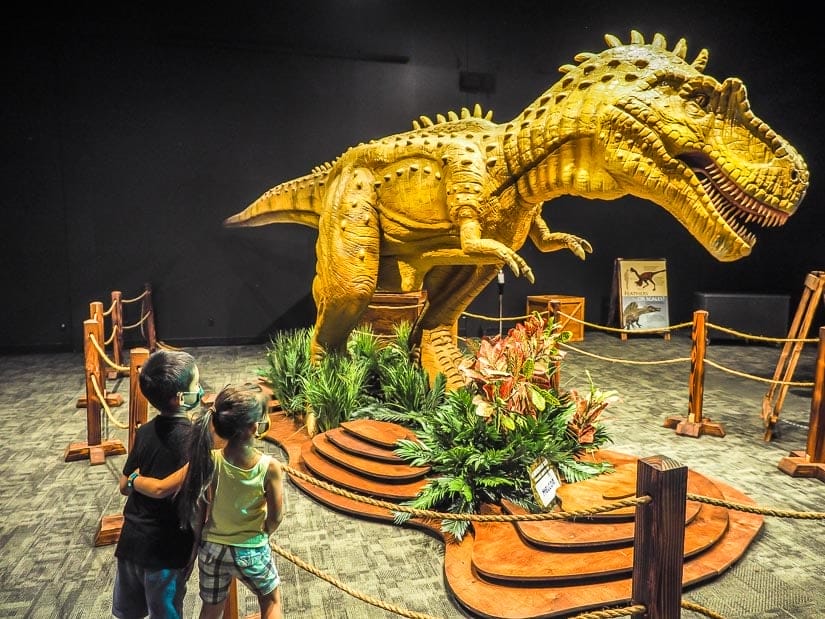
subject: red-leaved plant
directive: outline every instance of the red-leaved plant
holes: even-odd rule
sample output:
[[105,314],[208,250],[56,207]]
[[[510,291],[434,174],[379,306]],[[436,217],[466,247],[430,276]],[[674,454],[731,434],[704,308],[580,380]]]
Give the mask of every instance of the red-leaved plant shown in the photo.
[[510,329],[505,337],[496,336],[482,339],[471,357],[466,358],[460,367],[468,386],[475,385],[480,393],[475,399],[477,414],[486,418],[497,417],[505,428],[512,429],[512,414],[535,415],[544,409],[548,402],[558,405],[558,398],[550,392],[551,378],[564,354],[558,347],[559,343],[567,341],[570,337],[570,332],[555,328],[535,311],[523,322]]

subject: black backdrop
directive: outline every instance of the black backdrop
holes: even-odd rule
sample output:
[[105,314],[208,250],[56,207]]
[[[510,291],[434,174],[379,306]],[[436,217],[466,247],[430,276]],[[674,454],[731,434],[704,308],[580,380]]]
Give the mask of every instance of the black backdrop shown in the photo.
[[[314,267],[315,229],[287,224],[227,231],[220,224],[267,189],[335,158],[350,145],[409,129],[412,119],[481,104],[499,123],[510,119],[560,77],[557,68],[581,51],[602,51],[606,32],[628,41],[630,29],[666,35],[670,46],[685,36],[690,60],[705,46],[711,54],[707,72],[720,79],[735,75],[745,80],[754,112],[795,145],[809,163],[812,183],[802,207],[784,228],[764,230],[751,256],[734,263],[718,263],[660,207],[634,198],[605,202],[566,197],[547,203],[544,212],[552,227],[589,238],[596,251],[583,263],[565,251],[543,255],[527,243],[520,251],[537,274],[535,285],[506,273],[504,316],[523,315],[526,295],[552,293],[585,296],[588,322],[606,323],[614,258],[667,258],[671,324],[691,319],[695,291],[753,292],[790,295],[793,314],[807,272],[825,269],[825,218],[822,207],[820,142],[825,124],[820,97],[823,41],[811,16],[790,5],[729,2],[634,3],[315,1],[287,2],[242,2],[220,7],[189,3],[87,3],[49,12],[8,13],[3,19],[2,209],[0,351],[79,350],[90,300],[108,302],[111,290],[121,290],[126,298],[139,294],[145,281],[153,285],[157,332],[164,341],[181,345],[263,342],[276,330],[312,324],[315,312],[310,290]],[[492,92],[466,93],[458,86],[461,71],[491,74],[495,80]],[[495,282],[468,309],[475,314],[498,316],[498,294]],[[486,323],[468,321],[462,326],[473,336]]]

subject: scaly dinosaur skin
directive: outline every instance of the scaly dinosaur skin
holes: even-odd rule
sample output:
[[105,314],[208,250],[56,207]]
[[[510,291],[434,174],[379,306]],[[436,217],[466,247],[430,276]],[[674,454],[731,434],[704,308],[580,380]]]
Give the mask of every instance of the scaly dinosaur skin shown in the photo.
[[254,226],[288,221],[318,228],[316,276],[311,287],[318,310],[313,347],[315,359],[328,349],[341,351],[376,290],[402,292],[426,290],[429,300],[413,331],[414,343],[421,345],[422,362],[429,372],[444,371],[452,388],[463,384],[457,365],[461,358],[451,336],[450,327],[504,264],[533,283],[533,271],[517,252],[528,237],[543,253],[566,248],[582,259],[592,250],[588,241],[572,234],[552,231],[541,215],[542,203],[566,194],[607,201],[631,194],[665,207],[718,261],[734,261],[749,254],[757,238],[745,225],[782,226],[803,200],[810,179],[805,162],[792,146],[752,113],[743,83],[734,77],[721,82],[703,73],[709,54],[703,49],[692,63],[685,62],[687,47],[683,38],[670,51],[663,36],[657,33],[649,44],[634,30],[628,44],[606,34],[607,50],[576,55],[577,64],[559,68],[565,76],[509,123],[496,124],[476,106],[472,114],[466,109],[434,123],[423,115],[411,131],[356,146],[308,175],[271,188],[243,211],[224,220],[225,226]]

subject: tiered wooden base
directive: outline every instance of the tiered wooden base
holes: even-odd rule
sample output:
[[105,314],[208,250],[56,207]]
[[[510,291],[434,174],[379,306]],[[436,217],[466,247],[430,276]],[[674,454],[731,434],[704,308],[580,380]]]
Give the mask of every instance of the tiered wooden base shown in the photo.
[[[513,522],[476,522],[460,543],[445,538],[445,580],[456,600],[470,612],[482,617],[515,618],[559,617],[630,602],[633,559],[633,507],[572,521]],[[406,466],[393,452],[394,442],[411,434],[399,425],[369,420],[354,421],[310,439],[290,419],[279,418],[266,437],[282,445],[290,455],[290,466],[339,487],[380,500],[398,502],[412,499],[427,480],[428,468]],[[687,587],[717,577],[742,556],[763,525],[763,517],[690,501],[686,510],[683,586]],[[635,495],[636,457],[602,450],[597,457],[615,464],[615,472],[587,481],[563,486],[559,491],[564,511],[579,511]],[[351,515],[392,522],[392,511],[345,497],[292,476],[292,482],[319,502]],[[687,492],[744,504],[754,504],[751,499],[731,487],[690,470]],[[408,523],[440,536],[440,523],[413,519]],[[485,513],[520,513],[516,505],[486,506]]]

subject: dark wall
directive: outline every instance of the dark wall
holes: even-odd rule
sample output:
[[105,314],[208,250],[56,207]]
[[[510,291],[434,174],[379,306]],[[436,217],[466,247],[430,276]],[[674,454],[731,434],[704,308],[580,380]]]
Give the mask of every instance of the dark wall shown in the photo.
[[[662,208],[634,198],[605,202],[563,197],[544,205],[550,226],[588,238],[596,250],[584,263],[565,252],[542,255],[527,243],[521,251],[536,273],[535,285],[506,273],[504,315],[523,315],[526,295],[552,292],[585,296],[588,322],[606,323],[614,258],[667,258],[671,324],[691,319],[695,290],[789,294],[796,309],[806,272],[825,269],[825,224],[820,177],[825,126],[819,97],[823,42],[807,14],[776,5],[758,9],[749,3],[601,3],[448,3],[387,1],[246,3],[218,9],[200,5],[150,8],[114,2],[49,14],[9,15],[3,24],[2,187],[3,228],[0,321],[0,350],[79,349],[90,301],[108,302],[111,290],[121,290],[127,300],[152,283],[158,337],[172,344],[264,342],[273,331],[312,323],[315,230],[291,224],[229,230],[220,223],[272,186],[304,174],[354,144],[410,129],[412,119],[480,103],[499,123],[509,120],[560,77],[556,69],[581,51],[601,51],[608,31],[627,41],[631,27],[649,38],[661,31],[671,45],[685,36],[691,59],[703,47],[710,49],[709,75],[739,77],[746,83],[754,112],[797,147],[810,165],[812,184],[799,212],[783,228],[763,230],[752,255],[736,263],[715,262]],[[458,89],[461,70],[494,74],[494,92],[469,94]],[[468,309],[475,314],[498,316],[497,288],[493,283]],[[472,336],[481,325],[495,331],[498,324],[469,321],[464,326]]]

